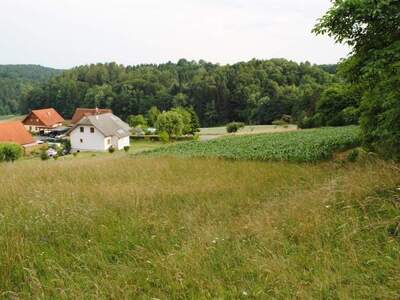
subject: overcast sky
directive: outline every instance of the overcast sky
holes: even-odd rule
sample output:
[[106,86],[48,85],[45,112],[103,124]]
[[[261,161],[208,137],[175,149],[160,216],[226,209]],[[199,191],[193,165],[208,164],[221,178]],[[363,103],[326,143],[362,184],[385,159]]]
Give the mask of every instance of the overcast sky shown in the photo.
[[217,63],[233,63],[254,58],[264,59],[282,57],[297,61],[309,61],[313,63],[335,63],[341,58],[347,56],[348,50],[345,46],[335,45],[330,38],[312,35],[311,30],[316,21],[330,6],[330,0],[85,0],[0,0],[0,64],[39,64],[52,67],[67,68],[82,64],[113,61],[124,64],[159,63],[185,58],[197,60],[202,59]]

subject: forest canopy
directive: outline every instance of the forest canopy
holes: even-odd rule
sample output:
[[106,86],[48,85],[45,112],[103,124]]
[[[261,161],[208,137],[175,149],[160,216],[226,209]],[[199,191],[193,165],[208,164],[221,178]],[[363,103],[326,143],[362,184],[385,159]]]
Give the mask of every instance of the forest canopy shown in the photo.
[[16,114],[21,113],[23,109],[20,105],[24,102],[24,98],[34,86],[34,85],[48,81],[52,76],[61,74],[61,70],[52,69],[36,65],[0,65],[0,115]]
[[319,66],[308,63],[297,63],[283,59],[253,60],[232,65],[221,65],[209,63],[202,60],[198,62],[182,59],[175,63],[168,63],[157,65],[124,66],[113,63],[80,66],[64,72],[60,76],[54,77],[30,90],[24,98],[20,106],[21,112],[25,113],[31,109],[52,106],[67,118],[71,117],[76,107],[92,107],[111,108],[116,114],[125,119],[130,115],[145,115],[151,107],[156,107],[162,112],[176,107],[194,108],[202,126],[210,126],[224,124],[231,121],[239,121],[251,124],[269,124],[285,115],[291,115],[294,121],[301,117],[313,115],[321,94],[329,85],[339,82],[335,74],[336,66]]

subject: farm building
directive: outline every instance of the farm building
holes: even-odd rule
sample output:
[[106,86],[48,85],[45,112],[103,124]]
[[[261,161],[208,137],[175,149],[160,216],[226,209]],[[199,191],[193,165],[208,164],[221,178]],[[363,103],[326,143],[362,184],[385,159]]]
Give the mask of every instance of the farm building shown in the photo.
[[46,109],[34,110],[26,116],[22,122],[27,130],[31,132],[38,133],[44,133],[55,128],[62,126],[64,121],[63,117],[53,108],[48,108]]
[[75,151],[106,151],[111,147],[120,150],[130,145],[130,129],[129,125],[122,121],[122,120],[111,113],[104,113],[106,114],[92,115],[83,117],[79,122],[72,127],[68,133],[70,137],[72,150]]
[[112,113],[112,110],[110,109],[102,109],[96,108],[92,109],[84,108],[77,108],[72,118],[71,123],[72,124],[74,125],[78,123],[83,117],[88,116],[98,115],[108,113]]
[[13,143],[18,144],[26,148],[37,145],[36,141],[33,138],[31,134],[27,131],[22,123],[18,121],[11,122],[5,123],[0,123],[0,143]]

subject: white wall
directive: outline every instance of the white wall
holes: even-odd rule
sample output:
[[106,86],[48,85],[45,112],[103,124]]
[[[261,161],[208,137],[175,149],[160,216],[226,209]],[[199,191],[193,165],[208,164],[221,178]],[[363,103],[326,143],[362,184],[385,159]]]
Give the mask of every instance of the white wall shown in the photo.
[[[99,131],[95,128],[90,126],[82,126],[78,126],[70,133],[71,145],[73,151],[105,151],[111,146],[107,144],[107,138]],[[85,128],[83,134],[80,130],[81,127]],[[91,133],[90,128],[94,128],[94,133]]]
[[118,140],[117,148],[118,150],[122,150],[125,146],[130,146],[130,137],[128,136],[123,138],[122,138]]

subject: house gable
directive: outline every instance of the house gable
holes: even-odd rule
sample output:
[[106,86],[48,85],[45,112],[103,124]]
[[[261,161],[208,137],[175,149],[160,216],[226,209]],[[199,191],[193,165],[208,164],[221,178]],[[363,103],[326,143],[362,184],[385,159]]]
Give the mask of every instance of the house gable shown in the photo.
[[34,126],[52,128],[50,127],[55,127],[62,124],[65,120],[59,115],[57,111],[52,108],[51,108],[46,109],[34,110],[23,120],[23,124],[26,126]]

